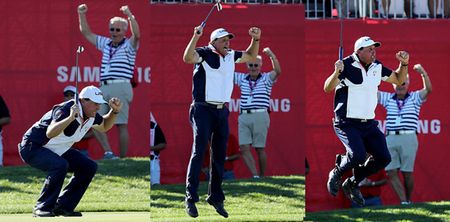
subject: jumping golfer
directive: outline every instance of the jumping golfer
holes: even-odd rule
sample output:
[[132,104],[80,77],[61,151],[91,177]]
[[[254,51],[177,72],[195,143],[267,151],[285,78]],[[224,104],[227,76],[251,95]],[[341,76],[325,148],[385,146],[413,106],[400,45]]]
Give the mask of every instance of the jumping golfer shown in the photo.
[[[335,90],[334,105],[334,125],[335,133],[344,145],[346,149],[346,155],[342,155],[342,158],[336,158],[336,166],[330,171],[327,186],[329,193],[335,197],[341,185],[341,178],[344,172],[353,168],[353,176],[349,178],[342,183],[342,188],[346,196],[358,204],[364,206],[364,199],[359,190],[358,185],[363,179],[387,166],[391,160],[384,135],[377,127],[377,121],[374,120],[377,101],[377,91],[380,84],[381,80],[395,84],[400,85],[406,80],[409,58],[409,54],[404,51],[397,52],[395,56],[400,63],[397,70],[393,71],[383,66],[381,62],[376,59],[376,50],[381,44],[372,40],[370,37],[365,36],[358,39],[354,45],[354,53],[344,59],[335,62],[335,70],[326,80],[324,86],[324,91],[328,93]],[[366,161],[366,153],[372,154]]]
[[197,192],[202,164],[208,141],[211,137],[211,156],[212,162],[211,166],[207,202],[214,207],[219,214],[226,218],[228,214],[223,205],[225,198],[222,188],[222,178],[226,153],[226,149],[229,132],[228,119],[229,111],[226,105],[231,99],[233,87],[233,80],[235,67],[235,63],[244,63],[254,60],[258,54],[261,32],[259,28],[253,27],[249,29],[249,34],[252,38],[250,44],[246,51],[235,51],[230,49],[230,39],[234,38],[233,34],[222,28],[216,29],[211,33],[210,38],[209,45],[201,48],[196,48],[196,44],[203,33],[202,26],[194,27],[193,35],[184,52],[183,61],[189,64],[195,64],[193,75],[193,101],[190,108],[190,119],[193,130],[194,138],[190,160],[187,171],[185,205],[187,214],[192,217],[198,217],[198,212],[194,202],[199,202],[199,196]]
[[[56,105],[50,110],[25,133],[21,142],[18,146],[20,155],[23,161],[35,168],[47,172],[47,176],[42,189],[41,193],[33,210],[33,216],[38,217],[71,216],[82,216],[81,212],[75,212],[74,210],[84,194],[96,172],[97,168],[97,164],[93,161],[75,149],[71,149],[72,144],[82,139],[85,134],[91,127],[102,132],[106,132],[112,127],[117,116],[120,112],[122,105],[121,101],[117,98],[112,98],[109,102],[110,110],[106,115],[102,116],[97,113],[101,104],[106,103],[103,98],[102,93],[99,89],[93,86],[88,86],[81,91],[79,97],[79,101],[71,100]],[[67,172],[73,172],[74,174],[62,192],[61,191]]]
[[[78,8],[80,30],[84,37],[98,49],[103,53],[100,75],[100,88],[104,94],[104,98],[108,100],[113,97],[119,98],[123,103],[123,110],[118,116],[115,123],[119,131],[120,158],[126,157],[128,147],[128,142],[129,138],[128,129],[128,123],[129,109],[133,96],[132,86],[130,82],[133,77],[133,72],[135,65],[136,54],[139,47],[140,32],[139,27],[134,15],[131,12],[129,6],[123,6],[119,9],[128,17],[128,21],[121,17],[115,17],[111,18],[108,25],[110,37],[101,36],[92,32],[88,24],[86,16],[88,9],[87,4],[80,4]],[[95,135],[105,151],[104,159],[118,159],[112,152],[108,139],[107,134],[99,132],[94,130]],[[109,107],[104,104],[99,112],[101,115],[108,113]],[[131,37],[125,38],[128,28],[128,22],[130,23]]]

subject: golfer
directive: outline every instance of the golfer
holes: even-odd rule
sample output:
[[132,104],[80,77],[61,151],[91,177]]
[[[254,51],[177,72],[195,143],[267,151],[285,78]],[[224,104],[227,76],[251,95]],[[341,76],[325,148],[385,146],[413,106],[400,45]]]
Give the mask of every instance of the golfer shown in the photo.
[[[353,176],[344,181],[342,187],[345,195],[356,203],[362,206],[364,205],[364,199],[359,190],[358,185],[363,179],[388,165],[391,160],[384,135],[378,128],[375,119],[375,110],[377,103],[377,93],[381,80],[394,84],[401,85],[406,79],[409,58],[409,54],[403,50],[396,53],[396,58],[399,62],[398,68],[394,71],[382,65],[380,61],[376,60],[376,48],[382,45],[378,42],[374,41],[369,37],[365,36],[358,39],[354,45],[354,53],[343,59],[335,62],[335,70],[326,80],[324,86],[324,91],[327,92],[335,91],[334,103],[334,125],[335,133],[344,145],[346,149],[346,155],[337,155],[336,165],[330,172],[327,187],[330,194],[335,197],[341,185],[341,178],[344,172],[353,168]],[[372,155],[366,160],[367,153]]]
[[[108,102],[111,109],[106,115],[102,116],[97,113],[101,104],[106,103],[103,98],[101,91],[97,88],[93,86],[88,86],[81,91],[79,97],[79,101],[71,100],[56,105],[49,111],[26,132],[21,142],[18,146],[20,155],[23,161],[33,167],[46,172],[47,174],[41,193],[33,210],[33,216],[38,217],[71,216],[82,216],[81,213],[74,210],[84,194],[96,172],[97,168],[97,164],[93,161],[75,149],[71,149],[72,144],[82,139],[85,134],[91,127],[102,132],[108,131],[113,125],[115,120],[121,109],[122,105],[121,101],[117,98],[113,98]],[[73,172],[73,176],[62,192],[61,191],[67,172]]]
[[226,104],[230,101],[233,88],[233,80],[235,67],[235,63],[243,63],[251,61],[255,59],[258,53],[261,33],[260,29],[255,27],[250,28],[248,32],[251,38],[250,44],[246,51],[235,51],[230,48],[230,40],[235,36],[222,28],[216,29],[211,33],[210,38],[209,45],[201,48],[196,48],[196,44],[203,33],[202,25],[194,28],[193,35],[184,52],[183,61],[188,64],[195,64],[193,78],[193,101],[190,108],[190,119],[194,136],[192,151],[187,171],[185,205],[187,214],[192,217],[198,217],[198,212],[194,202],[199,202],[199,196],[197,192],[199,181],[199,175],[201,171],[205,150],[208,146],[208,142],[211,138],[211,162],[210,179],[208,193],[207,202],[214,207],[219,214],[226,218],[228,214],[223,205],[225,198],[222,188],[222,181],[229,129],[228,122],[229,111]]

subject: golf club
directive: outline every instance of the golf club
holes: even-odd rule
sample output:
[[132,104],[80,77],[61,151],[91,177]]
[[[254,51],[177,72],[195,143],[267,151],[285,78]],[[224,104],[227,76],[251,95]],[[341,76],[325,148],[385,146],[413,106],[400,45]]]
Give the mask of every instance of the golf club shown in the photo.
[[[79,69],[78,64],[79,54],[83,52],[84,50],[85,49],[81,46],[78,46],[76,53],[76,60],[75,64],[76,70],[75,89],[76,89],[75,96],[75,102],[78,103],[78,85]],[[78,115],[75,116],[78,117]]]
[[340,38],[339,55],[339,60],[342,60],[343,58],[343,22],[342,18],[343,14],[342,7],[342,0],[340,0],[339,3],[339,9],[338,14],[340,22]]
[[[221,0],[216,0],[216,2],[211,9],[206,17],[202,22],[201,24],[202,30],[205,27],[207,19],[208,19],[214,8],[215,7],[217,7],[217,10],[220,11],[222,10]],[[198,32],[197,30],[197,34],[200,34],[199,30]]]

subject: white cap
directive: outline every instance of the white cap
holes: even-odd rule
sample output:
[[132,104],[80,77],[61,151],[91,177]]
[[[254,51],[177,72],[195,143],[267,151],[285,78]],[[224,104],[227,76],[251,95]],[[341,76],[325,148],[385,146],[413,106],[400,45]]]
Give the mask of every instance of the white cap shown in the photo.
[[234,38],[234,34],[230,33],[223,28],[219,28],[215,30],[211,33],[210,38],[210,42],[212,42],[217,39],[227,36],[229,36],[230,39]]
[[92,86],[88,86],[82,89],[79,95],[80,98],[83,99],[88,99],[94,102],[99,104],[102,103],[108,103],[103,99],[103,95],[101,91],[97,87],[90,85]]
[[357,40],[356,41],[354,45],[354,52],[355,52],[364,47],[372,46],[373,44],[376,47],[382,46],[380,42],[376,42],[371,39],[371,38],[367,36],[363,36]]
[[76,93],[77,90],[75,89],[77,88],[71,85],[68,86],[66,86],[63,91],[63,93],[70,92]]

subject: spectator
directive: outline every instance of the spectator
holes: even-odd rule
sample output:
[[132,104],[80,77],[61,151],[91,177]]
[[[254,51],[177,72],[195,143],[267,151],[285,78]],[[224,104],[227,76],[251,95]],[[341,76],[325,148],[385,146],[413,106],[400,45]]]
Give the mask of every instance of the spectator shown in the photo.
[[193,146],[187,172],[185,205],[187,214],[192,217],[197,217],[198,213],[195,203],[199,201],[198,188],[201,169],[205,151],[209,139],[211,139],[212,160],[211,164],[212,168],[208,192],[207,202],[215,208],[217,213],[226,218],[228,214],[224,208],[223,204],[225,197],[222,187],[222,181],[224,164],[226,155],[226,142],[228,138],[229,131],[228,122],[229,111],[226,105],[231,99],[235,63],[244,63],[253,60],[256,56],[259,49],[259,44],[261,33],[259,28],[253,27],[249,29],[249,34],[252,39],[250,44],[246,51],[235,51],[230,49],[230,39],[234,38],[234,35],[221,28],[215,30],[211,33],[210,38],[209,45],[201,48],[196,49],[196,45],[203,32],[203,26],[194,27],[193,35],[184,52],[183,61],[188,64],[195,64],[193,79],[193,102],[190,109],[190,119],[194,136]]
[[[33,216],[38,217],[71,216],[83,216],[80,212],[74,211],[89,185],[97,170],[97,164],[86,156],[75,150],[70,148],[74,142],[79,141],[90,128],[94,127],[98,130],[103,132],[109,130],[113,125],[117,115],[120,111],[122,106],[121,101],[117,98],[112,98],[109,102],[110,110],[107,115],[102,116],[97,113],[101,103],[106,103],[103,98],[101,91],[97,88],[93,86],[88,86],[81,91],[78,101],[72,100],[55,105],[52,109],[43,115],[41,119],[28,129],[19,145],[19,153],[23,161],[31,166],[48,173],[43,188],[33,209]],[[61,190],[68,170],[74,174],[62,193]]]
[[[403,1],[404,5],[403,6],[406,17],[411,18],[415,16],[413,14],[414,10],[415,4],[410,1],[412,0],[405,0]],[[390,12],[390,8],[392,0],[382,0],[383,11],[385,12],[385,15],[389,16],[389,14],[393,12],[392,11]],[[430,1],[434,1],[432,0],[427,0]],[[401,10],[400,8],[399,10]]]
[[[413,0],[404,0],[404,11],[407,17],[410,18],[418,16],[414,13],[418,3]],[[437,15],[440,14],[437,10],[437,5],[434,4],[439,2],[437,1],[439,0],[430,0],[426,1],[428,2],[429,17],[433,18]],[[450,0],[444,0],[442,1],[443,5],[442,6],[444,10],[444,15],[442,15],[446,18],[449,18],[450,14]],[[393,0],[382,0],[383,10],[387,16],[388,14],[389,16],[389,11],[392,1]]]
[[[268,47],[262,51],[271,59],[273,71],[261,73],[262,61],[262,57],[259,56],[254,60],[247,62],[248,73],[236,73],[234,78],[235,84],[239,86],[241,91],[240,104],[240,114],[238,118],[239,132],[239,142],[242,156],[246,165],[254,178],[259,178],[264,176],[267,165],[267,158],[265,150],[267,135],[270,122],[269,112],[270,102],[270,97],[273,85],[276,81],[281,73],[280,63],[274,54]],[[254,147],[257,152],[259,164],[259,173],[257,172],[255,163],[250,149],[250,145]]]
[[[383,169],[376,173],[371,175],[360,182],[358,186],[360,187],[362,195],[363,195],[365,202],[365,207],[372,206],[379,206],[383,205],[381,197],[381,187],[387,183],[387,178],[386,171]],[[352,202],[351,205],[352,208],[359,208],[360,206],[354,202]]]
[[[400,199],[401,204],[410,204],[412,192],[414,187],[413,172],[415,159],[418,147],[417,132],[418,123],[421,106],[426,101],[429,94],[432,90],[431,82],[427,73],[420,64],[416,64],[413,68],[421,75],[423,84],[423,89],[409,92],[409,78],[401,85],[395,84],[393,85],[395,92],[391,93],[379,91],[378,96],[378,103],[382,105],[387,111],[386,120],[386,138],[387,144],[392,160],[386,168],[392,187]],[[400,181],[398,173],[399,168],[403,176],[404,184]]]
[[164,149],[166,148],[167,143],[164,135],[162,130],[159,125],[153,117],[152,113],[151,115],[150,128],[150,148],[151,152],[150,153],[150,179],[151,185],[160,184],[160,152]]
[[[383,205],[381,197],[381,189],[387,182],[387,178],[386,171],[383,169],[371,175],[360,182],[358,186],[365,201],[364,207],[373,206],[379,206]],[[342,201],[343,207],[360,208],[363,207],[353,201],[348,201],[348,198],[343,197],[345,196],[337,195]],[[348,171],[344,173],[343,178],[347,178],[352,176],[352,171]],[[369,154],[368,156],[369,159],[372,158]],[[340,158],[342,159],[342,155]]]
[[354,17],[358,16],[362,18],[373,16],[375,15],[375,1],[371,0],[356,1],[356,2],[352,0],[334,0],[335,8],[336,8],[338,13],[338,17],[346,18],[347,17]]
[[[230,133],[227,145],[226,156],[225,158],[223,178],[224,180],[231,179],[236,179],[234,172],[234,161],[238,160],[240,157],[239,146],[238,141],[235,135],[231,134]],[[206,152],[203,164],[202,172],[203,172],[205,176],[204,177],[205,180],[209,180],[210,170],[210,147],[208,146],[206,150]]]
[[305,175],[307,175],[308,174],[310,170],[310,166],[306,157],[305,158]]
[[3,162],[3,142],[2,144],[3,136],[2,138],[3,127],[10,123],[10,114],[7,106],[5,102],[2,97],[1,95],[0,97],[0,167],[2,167],[4,163]]
[[[435,17],[435,14],[439,14],[440,13],[436,12],[437,10],[437,5],[434,4],[439,2],[437,1],[439,0],[428,0],[428,5],[430,13],[430,17],[433,18]],[[442,0],[442,6],[444,11],[444,15],[442,15],[446,18],[450,18],[450,0]]]
[[[357,185],[365,178],[386,167],[391,160],[384,136],[377,126],[377,121],[374,120],[377,101],[377,89],[382,80],[400,85],[406,80],[406,76],[409,59],[409,54],[403,50],[396,53],[396,57],[400,64],[395,72],[382,65],[380,61],[376,60],[376,47],[381,46],[381,43],[373,41],[370,37],[365,36],[358,39],[354,45],[354,53],[342,60],[335,61],[335,70],[326,80],[324,84],[324,91],[327,92],[335,91],[334,106],[335,117],[333,122],[336,135],[341,141],[346,149],[346,155],[342,156],[342,160],[338,161],[340,155],[337,155],[337,160],[334,168],[330,171],[327,186],[328,190],[331,195],[335,196],[341,186],[341,179],[343,174],[349,170],[353,170],[353,176],[345,180],[342,184],[342,188],[346,196],[362,207],[364,204],[364,199]],[[367,153],[371,154],[373,158],[366,161],[366,157]]]
[[[89,146],[89,140],[93,137],[93,133],[92,130],[89,130],[83,137],[80,141],[73,144],[72,147],[73,148],[77,149],[79,151],[83,154],[87,156],[89,156],[89,150],[88,152]],[[64,102],[74,99],[75,95],[77,90],[76,87],[70,85],[65,87],[63,92],[64,96]]]
[[[139,46],[140,33],[138,24],[134,16],[131,12],[128,6],[123,6],[119,9],[128,17],[128,20],[121,17],[115,17],[111,18],[109,24],[110,38],[98,35],[91,31],[87,21],[86,15],[88,8],[86,4],[80,4],[78,8],[80,31],[88,41],[94,45],[103,53],[100,77],[100,88],[104,94],[105,99],[108,100],[113,97],[119,98],[123,103],[123,109],[115,123],[118,128],[119,132],[120,158],[126,157],[128,147],[128,141],[129,139],[128,128],[129,106],[133,97],[132,86],[130,82],[133,77],[133,72],[135,65],[136,54]],[[93,131],[105,151],[104,159],[114,159],[115,155],[113,154],[106,134],[101,132]],[[132,35],[129,39],[125,37],[128,27],[129,20]],[[103,105],[99,113],[103,114],[108,112],[109,106]]]

